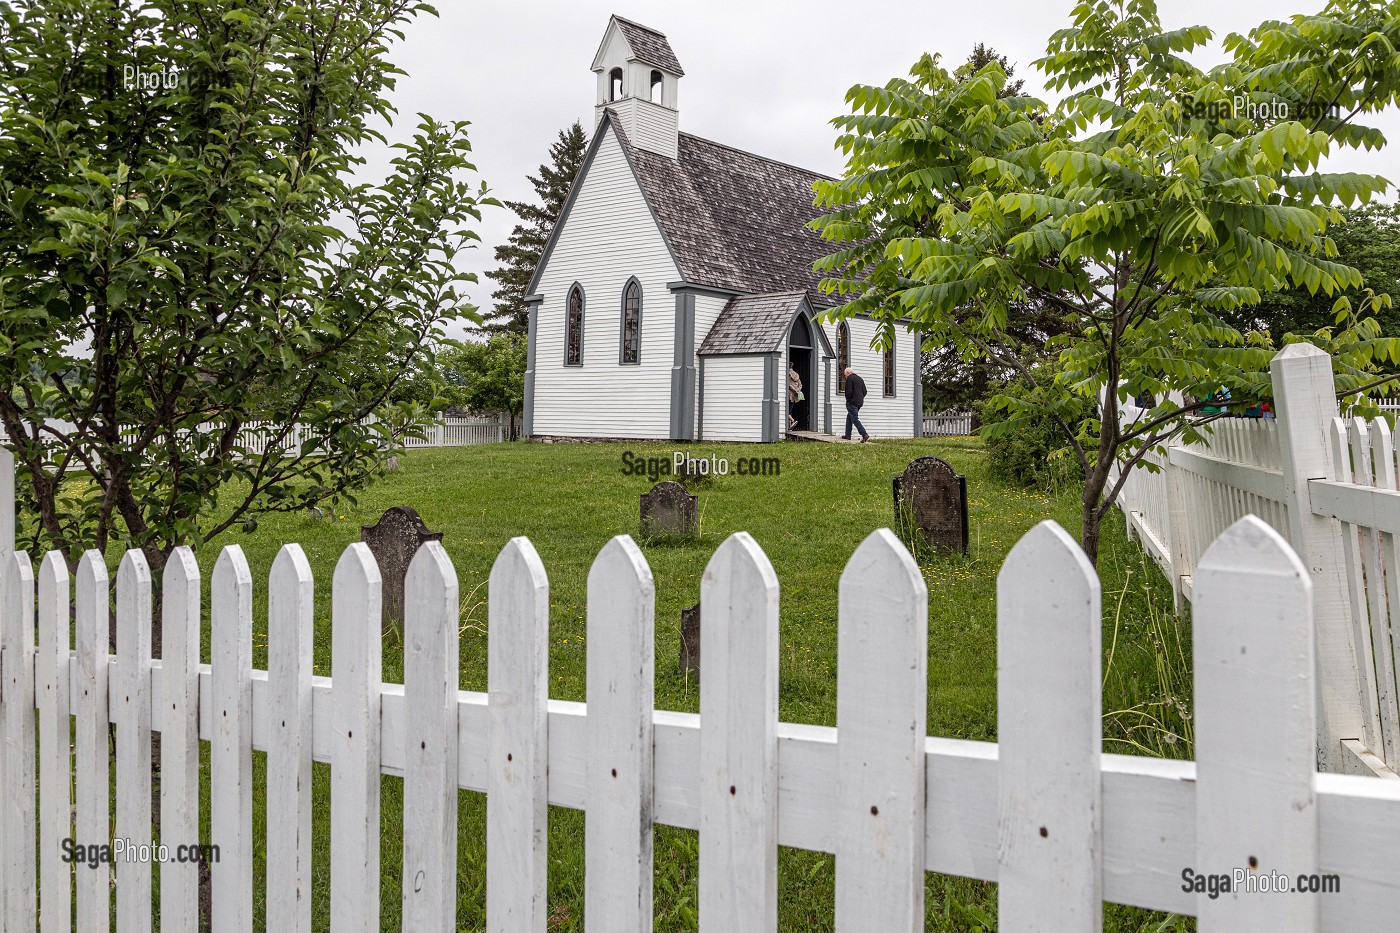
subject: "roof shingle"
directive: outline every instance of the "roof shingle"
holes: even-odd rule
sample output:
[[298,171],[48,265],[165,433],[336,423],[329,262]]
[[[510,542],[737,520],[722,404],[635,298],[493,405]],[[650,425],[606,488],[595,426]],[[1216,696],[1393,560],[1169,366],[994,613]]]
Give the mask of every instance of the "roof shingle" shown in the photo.
[[775,352],[781,348],[792,320],[802,306],[806,296],[802,290],[781,293],[743,296],[731,299],[711,327],[698,351],[698,355]]
[[679,133],[677,160],[632,146],[618,124],[613,120],[649,203],[655,211],[687,282],[751,294],[799,290],[806,293],[815,310],[823,310],[839,302],[817,290],[821,278],[811,263],[833,251],[807,223],[823,213],[814,204],[813,182],[830,177],[781,163],[685,133]]
[[617,22],[619,27],[636,57],[649,64],[663,68],[681,77],[684,73],[665,35],[656,30],[623,18],[614,14],[613,19]]

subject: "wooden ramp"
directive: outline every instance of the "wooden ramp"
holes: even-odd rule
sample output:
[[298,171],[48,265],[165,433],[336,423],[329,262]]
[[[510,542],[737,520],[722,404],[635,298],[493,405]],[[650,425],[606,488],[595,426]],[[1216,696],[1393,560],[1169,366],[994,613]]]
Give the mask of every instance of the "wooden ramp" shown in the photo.
[[812,441],[842,444],[857,444],[861,442],[857,439],[847,440],[837,435],[801,430],[789,430],[786,435],[790,439],[802,441]]

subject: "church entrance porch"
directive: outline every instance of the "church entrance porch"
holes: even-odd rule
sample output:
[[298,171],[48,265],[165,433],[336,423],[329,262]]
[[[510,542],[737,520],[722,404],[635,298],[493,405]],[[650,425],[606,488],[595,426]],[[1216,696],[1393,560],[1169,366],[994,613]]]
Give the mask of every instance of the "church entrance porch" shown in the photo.
[[801,391],[804,398],[790,405],[789,431],[817,431],[815,423],[816,401],[819,397],[817,389],[817,373],[815,348],[811,328],[805,315],[799,314],[794,319],[789,333],[788,348],[789,369],[796,371],[801,382]]

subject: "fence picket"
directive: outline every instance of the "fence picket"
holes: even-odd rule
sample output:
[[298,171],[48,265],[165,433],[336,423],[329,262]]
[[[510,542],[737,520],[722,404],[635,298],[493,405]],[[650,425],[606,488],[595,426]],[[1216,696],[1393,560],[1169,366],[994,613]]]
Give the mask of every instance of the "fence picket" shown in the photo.
[[4,732],[3,771],[5,783],[4,801],[0,803],[0,830],[5,841],[3,859],[4,930],[8,933],[33,933],[36,922],[36,837],[34,684],[33,680],[35,599],[33,567],[27,553],[17,550],[4,568],[4,604],[0,627],[0,649],[3,653],[3,726]]
[[[101,552],[90,550],[82,556],[77,571],[74,632],[79,670],[75,734],[76,756],[76,813],[75,838],[79,845],[107,845],[111,840],[109,817],[109,720],[108,699],[109,659],[109,577]],[[111,902],[110,865],[77,872],[77,933],[106,933],[110,928]]]
[[839,740],[835,900],[836,930],[918,931],[924,928],[924,899],[928,593],[921,572],[910,554],[888,528],[870,534],[847,563],[839,583],[837,724]]
[[[1396,536],[1393,532],[1383,531],[1377,533],[1382,567],[1380,582],[1384,584],[1384,602],[1380,617],[1384,624],[1373,624],[1373,633],[1379,642],[1378,650],[1387,660],[1392,698],[1400,697],[1400,640],[1395,637],[1392,627],[1400,623],[1400,558],[1397,554]],[[1375,487],[1387,490],[1396,490],[1397,481],[1394,443],[1390,427],[1384,418],[1378,418],[1373,425],[1373,447],[1375,454]],[[1389,734],[1396,736],[1394,745],[1400,745],[1400,699],[1395,699],[1387,713],[1391,718]],[[1392,769],[1400,768],[1400,746],[1387,754],[1386,760]]]
[[230,545],[222,549],[212,574],[210,623],[211,657],[212,735],[210,746],[210,813],[211,843],[220,850],[220,858],[211,864],[211,933],[252,933],[252,727],[252,577],[240,546]]
[[[1291,878],[1318,870],[1318,811],[1314,788],[1316,726],[1315,669],[1312,629],[1312,585],[1305,567],[1278,533],[1251,515],[1234,524],[1207,552],[1198,569],[1193,664],[1196,673],[1197,831],[1197,872],[1230,873],[1239,868],[1256,877],[1277,871]],[[1219,895],[1199,894],[1196,903],[1201,933],[1251,931],[1314,933],[1319,927],[1319,903],[1315,895],[1261,896],[1236,889]]]
[[[127,550],[118,568],[116,618],[117,652],[113,702],[115,706],[116,770],[116,835],[127,844],[139,846],[152,844],[151,715],[149,672],[151,653],[151,573],[141,550]],[[152,878],[150,861],[138,858],[118,858],[116,865],[116,933],[148,933],[152,928]]]
[[[1376,671],[1367,616],[1367,603],[1362,577],[1362,563],[1360,551],[1360,533],[1355,525],[1339,521],[1345,572],[1346,601],[1350,615],[1355,662],[1355,683],[1361,697],[1357,708],[1361,714],[1362,736],[1368,748],[1379,748],[1379,714]],[[1354,482],[1354,476],[1346,421],[1336,416],[1329,427],[1328,433],[1333,455],[1333,476],[1344,482]]]
[[595,559],[588,577],[587,630],[587,693],[588,729],[587,816],[585,826],[585,929],[597,933],[646,933],[653,928],[653,835],[654,581],[644,555],[628,535],[611,538]]
[[1101,663],[1101,593],[1099,579],[1079,546],[1056,522],[1044,520],[1021,539],[1008,555],[997,577],[999,816],[998,928],[1005,933],[1033,930],[1060,933],[1102,929],[1101,751],[1102,739]]
[[38,625],[39,647],[35,662],[36,698],[39,709],[39,854],[40,926],[44,933],[70,933],[72,926],[72,866],[62,859],[61,840],[72,837],[72,743],[70,699],[69,648],[70,579],[68,569],[60,552],[51,551],[44,557],[38,574]]
[[459,677],[458,582],[453,566],[442,544],[432,540],[421,547],[409,566],[405,583],[404,657],[405,755],[403,813],[402,929],[407,933],[423,930],[457,930],[456,907],[458,786],[457,698]]
[[334,717],[336,738],[331,761],[331,930],[335,933],[378,931],[380,920],[380,719],[382,679],[382,580],[369,546],[358,541],[348,546],[337,563],[332,582],[332,672],[336,697]]
[[488,583],[488,657],[489,723],[487,781],[487,933],[539,933],[547,928],[547,795],[548,581],[541,559],[527,538],[517,537],[508,542],[493,564]]
[[267,839],[266,874],[266,912],[269,927],[292,933],[311,933],[312,699],[314,584],[309,562],[299,544],[286,544],[279,550],[268,578],[268,684],[270,695],[269,724],[272,736],[266,759],[267,776],[266,813]]
[[[1400,763],[1400,709],[1397,705],[1396,684],[1384,581],[1382,576],[1381,535],[1375,528],[1365,527],[1357,530],[1361,548],[1361,565],[1364,569],[1364,613],[1369,619],[1370,644],[1373,652],[1372,666],[1376,676],[1380,744],[1376,751],[1389,763]],[[1348,441],[1352,451],[1356,482],[1360,485],[1374,488],[1376,480],[1372,464],[1372,436],[1363,418],[1351,418],[1348,425]]]
[[[163,702],[161,721],[160,837],[164,844],[195,845],[200,839],[200,750],[198,738],[198,679],[201,644],[201,575],[191,548],[183,546],[173,549],[162,575],[161,697]],[[198,928],[198,863],[170,859],[159,866],[161,929],[176,931]]]
[[699,930],[703,933],[768,933],[777,922],[777,740],[779,584],[771,563],[752,537],[741,531],[728,537],[708,563],[701,582],[701,640],[700,731]]

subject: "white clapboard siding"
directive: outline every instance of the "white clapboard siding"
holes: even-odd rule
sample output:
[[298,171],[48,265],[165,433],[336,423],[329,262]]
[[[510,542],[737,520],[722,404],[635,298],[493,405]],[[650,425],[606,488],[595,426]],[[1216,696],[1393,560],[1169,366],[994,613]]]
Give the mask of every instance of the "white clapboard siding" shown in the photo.
[[1056,524],[1047,521],[1035,526],[1008,554],[997,580],[998,634],[997,687],[999,747],[999,929],[1005,933],[1095,931],[1102,929],[1102,857],[1100,784],[1102,732],[1101,669],[1101,593],[1098,579],[1078,543]]
[[70,581],[68,568],[59,552],[48,552],[41,563],[38,576],[38,623],[39,645],[35,663],[36,704],[39,710],[39,888],[44,898],[39,904],[42,933],[70,933],[72,926],[72,866],[63,860],[62,840],[73,837],[72,795],[72,751],[69,666]]
[[[162,576],[162,639],[160,667],[153,681],[158,682],[160,702],[154,712],[160,717],[161,753],[160,806],[161,841],[167,846],[199,843],[200,811],[199,691],[201,575],[191,548],[180,546],[171,551]],[[194,930],[198,924],[199,867],[194,861],[171,859],[160,864],[160,915],[163,929]]]
[[700,810],[698,885],[700,933],[757,933],[774,929],[777,918],[778,775],[776,734],[778,693],[779,584],[771,563],[752,537],[742,531],[728,537],[708,563],[701,583]]
[[517,536],[508,543],[494,563],[488,582],[488,715],[486,912],[488,933],[538,933],[546,928],[548,907],[547,884],[548,738],[547,726],[549,585],[543,564],[529,539]]
[[382,684],[382,578],[367,544],[357,542],[346,549],[336,566],[332,583],[332,672],[336,693],[334,712],[335,741],[331,772],[331,907],[330,925],[332,933],[370,933],[379,929],[380,905],[380,696]]
[[926,734],[928,630],[927,588],[917,564],[891,531],[883,529],[870,534],[847,563],[839,584],[837,727],[842,738],[839,747],[835,916],[838,933],[868,930],[915,931],[924,929],[924,844],[926,764],[923,745]]
[[654,580],[643,554],[630,537],[623,535],[611,539],[595,560],[588,577],[587,639],[588,771],[586,782],[588,813],[585,828],[586,891],[585,928],[593,933],[644,933],[653,929],[653,833],[652,829],[654,670]]
[[[1308,572],[1280,535],[1256,518],[1247,517],[1230,528],[1206,553],[1197,572],[1196,607],[1202,618],[1217,622],[1193,627],[1193,669],[1199,673],[1195,696],[1197,767],[1197,871],[1225,874],[1241,868],[1254,878],[1278,873],[1289,883],[1300,874],[1318,872],[1318,804],[1314,791],[1316,715],[1311,589]],[[1235,889],[1218,897],[1197,896],[1201,933],[1229,933],[1250,928],[1287,933],[1315,933],[1319,928],[1319,898],[1313,894],[1263,895]]]
[[[647,438],[663,439],[670,436],[671,373],[674,362],[676,298],[666,285],[682,278],[613,129],[606,131],[576,187],[571,206],[563,218],[552,250],[546,259],[534,292],[543,298],[535,314],[533,431],[536,435]],[[619,350],[623,288],[635,276],[642,288],[640,363],[620,365]],[[568,294],[574,283],[581,285],[585,296],[582,366],[565,366],[565,317]],[[697,330],[697,346],[703,335]]]
[[267,803],[266,912],[270,923],[289,933],[311,933],[312,703],[312,680],[314,613],[313,578],[310,565],[300,546],[291,543],[280,548],[269,576],[268,637],[268,686],[272,699],[270,714],[273,743],[267,755]]
[[0,832],[5,840],[0,865],[3,870],[4,930],[19,933],[36,930],[36,853],[33,843],[36,834],[34,685],[33,681],[35,600],[33,567],[27,553],[13,553],[6,567],[0,569],[4,576],[4,618],[0,622],[0,645],[4,660],[2,713],[4,798],[0,805]]
[[404,703],[406,708],[402,893],[402,928],[405,933],[421,930],[452,930],[456,928],[457,830],[458,795],[457,786],[457,696],[459,676],[458,619],[459,610],[457,577],[447,553],[438,541],[423,543],[409,566],[405,583],[404,669]]
[[704,360],[701,434],[705,441],[759,442],[763,440],[763,407],[764,356],[756,355],[707,356]]
[[[128,550],[119,565],[117,577],[115,688],[111,698],[116,726],[116,836],[132,847],[152,845],[151,712],[149,664],[152,656],[151,575],[145,558],[140,550]],[[152,868],[149,859],[124,857],[116,860],[117,933],[148,933],[152,927]]]
[[221,551],[212,574],[210,627],[213,734],[210,751],[211,845],[218,847],[220,858],[211,864],[212,933],[251,933],[253,884],[252,841],[252,577],[240,546],[230,544]]
[[[79,845],[107,845],[111,840],[109,809],[109,706],[108,702],[109,666],[109,576],[101,553],[91,549],[82,556],[77,570],[74,632],[78,665],[78,678],[75,690],[76,805],[75,838]],[[77,933],[106,933],[110,930],[111,896],[109,866],[80,866],[77,871]]]
[[[915,418],[919,412],[919,432],[922,428],[922,406],[915,403],[919,383],[917,337],[902,326],[895,327],[894,357],[895,367],[895,394],[887,398],[883,393],[883,352],[872,348],[871,343],[878,333],[879,324],[871,318],[851,317],[844,320],[850,330],[850,366],[865,382],[868,394],[860,411],[861,422],[873,437],[910,437],[916,435]],[[844,431],[846,410],[833,364],[831,391],[833,399],[832,418],[833,432],[839,434]],[[825,324],[825,329],[834,351],[837,347],[836,324]]]

